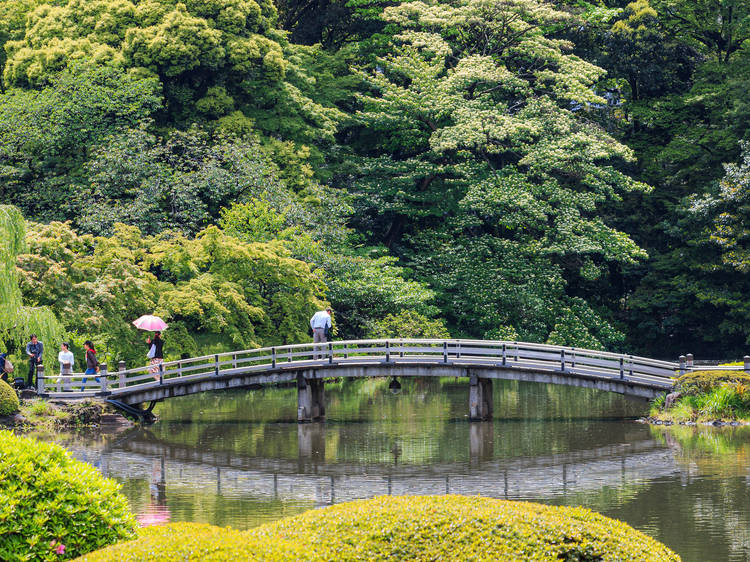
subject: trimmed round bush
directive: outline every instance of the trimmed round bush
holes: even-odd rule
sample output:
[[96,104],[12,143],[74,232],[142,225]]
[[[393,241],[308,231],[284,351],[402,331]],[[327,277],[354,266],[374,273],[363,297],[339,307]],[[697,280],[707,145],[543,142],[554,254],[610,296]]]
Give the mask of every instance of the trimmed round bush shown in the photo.
[[18,397],[15,391],[4,381],[0,380],[0,416],[7,416],[15,413],[19,411],[20,406]]
[[119,484],[102,476],[94,467],[76,460],[62,447],[16,436],[11,431],[0,431],[0,548],[0,561],[41,561],[66,559],[81,555],[119,541],[133,538],[137,527],[135,519],[124,496],[119,493]]
[[387,496],[341,504],[291,517],[244,532],[201,525],[178,523],[150,530],[137,540],[112,546],[80,558],[90,562],[131,561],[143,560],[158,561],[223,561],[246,560],[281,561],[309,560],[313,561],[386,560],[465,560],[616,561],[680,561],[679,557],[662,544],[623,523],[582,508],[557,507],[523,502],[511,502],[483,497],[450,496]]

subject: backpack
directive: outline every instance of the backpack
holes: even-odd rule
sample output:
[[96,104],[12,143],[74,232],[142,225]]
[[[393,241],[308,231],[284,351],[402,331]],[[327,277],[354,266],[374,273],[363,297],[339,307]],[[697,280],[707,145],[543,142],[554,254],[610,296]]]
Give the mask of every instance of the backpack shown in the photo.
[[3,371],[4,372],[8,374],[12,373],[14,371],[14,367],[10,360],[6,357],[5,359]]

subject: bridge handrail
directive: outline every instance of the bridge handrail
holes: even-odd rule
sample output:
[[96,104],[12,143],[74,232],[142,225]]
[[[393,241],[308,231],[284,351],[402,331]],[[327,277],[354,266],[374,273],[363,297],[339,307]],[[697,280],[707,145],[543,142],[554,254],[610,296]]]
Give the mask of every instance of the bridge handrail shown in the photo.
[[[578,354],[618,360],[622,357],[635,363],[671,369],[679,369],[679,363],[652,359],[644,357],[582,348],[504,340],[441,339],[405,338],[380,338],[378,339],[343,340],[328,342],[336,346],[393,344],[403,342],[429,345],[456,344],[464,344],[479,345],[487,347],[511,346],[515,348],[562,351]],[[286,350],[307,349],[326,344],[308,342],[296,344],[287,344],[279,346],[271,346],[206,355],[161,363],[164,368],[208,360],[215,361],[215,357],[222,358],[276,351],[277,354]],[[152,365],[144,365],[119,372],[127,374],[148,370]]]
[[[380,338],[376,339],[344,340],[321,343],[309,342],[218,353],[119,370],[110,369],[97,375],[102,382],[96,382],[93,375],[87,375],[88,381],[80,394],[91,395],[90,389],[107,393],[110,380],[117,380],[110,389],[119,389],[159,385],[177,378],[235,374],[270,371],[282,365],[294,367],[315,364],[341,362],[355,363],[385,358],[386,362],[397,356],[400,361],[434,362],[436,358],[442,358],[443,362],[490,361],[501,366],[567,370],[571,373],[624,379],[626,375],[642,380],[672,381],[679,372],[695,369],[677,363],[590,349],[505,340],[493,340],[418,338]],[[85,374],[81,373],[62,375],[51,373],[47,376],[41,376],[40,391],[44,389],[45,380],[53,380],[59,387],[77,385]]]

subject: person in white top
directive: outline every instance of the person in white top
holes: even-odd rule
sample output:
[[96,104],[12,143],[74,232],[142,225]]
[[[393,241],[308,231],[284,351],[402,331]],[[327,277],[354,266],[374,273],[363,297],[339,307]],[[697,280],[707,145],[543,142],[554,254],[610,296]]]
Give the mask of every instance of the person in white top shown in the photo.
[[[323,343],[327,342],[328,333],[332,326],[331,318],[332,310],[329,306],[325,310],[321,310],[315,313],[310,320],[310,326],[313,331],[313,343]],[[318,358],[318,354],[314,354],[314,358]]]
[[[64,342],[61,345],[60,351],[58,355],[58,360],[60,364],[60,375],[71,375],[73,371],[74,361],[74,355],[69,349],[69,345]],[[71,386],[71,379],[64,380],[64,390],[70,390]]]

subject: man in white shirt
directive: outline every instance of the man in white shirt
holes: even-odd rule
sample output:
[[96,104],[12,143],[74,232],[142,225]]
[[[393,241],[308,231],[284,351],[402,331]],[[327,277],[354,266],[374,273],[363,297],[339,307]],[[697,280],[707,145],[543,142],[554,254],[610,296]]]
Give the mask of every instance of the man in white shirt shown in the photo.
[[[327,342],[327,334],[332,326],[331,319],[332,309],[328,307],[324,310],[322,310],[315,313],[310,320],[310,325],[313,331],[313,339],[314,343],[323,343]],[[314,354],[313,357],[318,359],[318,354]]]
[[328,306],[325,310],[321,310],[315,313],[310,320],[310,325],[313,330],[314,343],[327,342],[327,330],[332,327],[331,319],[332,309]]

